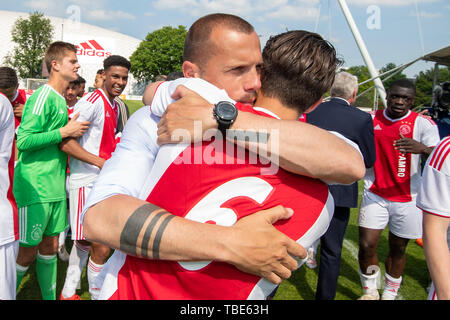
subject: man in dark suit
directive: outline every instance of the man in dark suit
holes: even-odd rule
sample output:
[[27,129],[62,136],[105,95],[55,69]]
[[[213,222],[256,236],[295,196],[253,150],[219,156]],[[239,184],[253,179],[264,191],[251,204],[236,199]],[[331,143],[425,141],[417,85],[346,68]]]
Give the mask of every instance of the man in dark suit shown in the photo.
[[[306,116],[306,121],[321,128],[338,133],[357,144],[364,158],[366,168],[372,167],[375,161],[376,154],[374,140],[373,124],[371,116],[367,113],[353,106],[358,88],[357,78],[346,72],[341,72],[336,75],[334,83],[331,89],[331,100],[320,104],[317,108]],[[335,212],[327,232],[321,238],[319,274],[316,296],[316,300],[331,300],[335,298],[337,282],[339,274],[343,240],[350,214],[350,209],[358,206],[358,191],[357,182],[350,185],[330,185],[329,189],[335,200]]]

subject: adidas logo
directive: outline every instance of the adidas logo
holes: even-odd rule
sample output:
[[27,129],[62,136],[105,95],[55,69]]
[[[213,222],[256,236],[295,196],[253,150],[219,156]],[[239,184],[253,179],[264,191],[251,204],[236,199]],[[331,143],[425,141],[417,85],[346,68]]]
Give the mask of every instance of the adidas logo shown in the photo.
[[382,130],[381,126],[378,124],[374,127],[374,130]]
[[89,40],[85,42],[81,42],[79,45],[74,46],[77,48],[77,55],[85,56],[100,57],[107,57],[111,56],[111,52],[106,52],[106,51],[97,41],[93,40]]

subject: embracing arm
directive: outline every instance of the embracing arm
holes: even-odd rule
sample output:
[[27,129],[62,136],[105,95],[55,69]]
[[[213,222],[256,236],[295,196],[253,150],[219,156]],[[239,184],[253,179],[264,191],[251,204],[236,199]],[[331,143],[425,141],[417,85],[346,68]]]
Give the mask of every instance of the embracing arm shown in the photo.
[[[279,120],[239,111],[238,117],[231,127],[234,133],[244,132],[259,132],[260,137],[265,134],[267,138],[250,141],[236,139],[236,143],[251,150],[258,150],[258,154],[265,156],[279,163],[280,167],[291,172],[321,179],[325,181],[349,184],[362,178],[365,173],[365,166],[361,154],[354,148],[341,139],[325,130],[303,122],[288,120]],[[179,100],[169,105],[158,125],[158,143],[162,144],[179,142],[172,137],[175,130],[182,128],[188,131],[195,142],[203,139],[203,134],[212,129],[217,129],[217,123],[213,116],[213,105],[194,92],[183,86],[178,86],[172,97]],[[195,124],[201,120],[201,130],[196,130]]]
[[[302,259],[306,257],[305,249],[288,237],[277,230],[271,225],[279,219],[287,219],[292,215],[292,211],[279,206],[250,215],[240,220],[231,227],[200,223],[172,215],[164,210],[145,201],[126,195],[115,195],[100,202],[88,209],[84,218],[84,235],[88,240],[102,243],[108,246],[141,258],[172,260],[178,261],[211,260],[222,261],[232,264],[242,271],[261,276],[274,283],[280,283],[282,279],[290,278],[291,270],[297,269],[298,263],[291,255]],[[102,224],[102,228],[95,227]]]
[[73,138],[66,138],[59,144],[59,148],[70,156],[82,161],[96,166],[101,169],[105,161],[104,159],[91,153],[86,150]]

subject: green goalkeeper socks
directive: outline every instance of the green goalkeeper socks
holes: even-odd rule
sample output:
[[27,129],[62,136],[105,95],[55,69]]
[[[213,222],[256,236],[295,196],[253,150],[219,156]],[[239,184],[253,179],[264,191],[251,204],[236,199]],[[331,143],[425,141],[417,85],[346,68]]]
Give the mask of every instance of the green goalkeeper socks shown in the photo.
[[38,280],[40,287],[43,300],[56,300],[56,289],[57,267],[57,255],[46,256],[42,255],[38,252],[37,256],[36,267],[36,271]]
[[25,266],[18,265],[16,262],[16,273],[17,277],[16,286],[16,292],[18,292],[18,290],[23,278],[27,272],[27,271],[29,267],[27,266],[23,267]]

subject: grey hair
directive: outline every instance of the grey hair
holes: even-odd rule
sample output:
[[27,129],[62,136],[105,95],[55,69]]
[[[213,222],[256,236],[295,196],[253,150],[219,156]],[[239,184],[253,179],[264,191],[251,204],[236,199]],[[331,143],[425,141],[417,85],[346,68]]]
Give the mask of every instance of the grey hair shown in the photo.
[[358,88],[358,78],[350,73],[343,71],[336,74],[335,79],[330,92],[332,97],[340,97],[346,99],[350,98],[353,94],[354,90]]

